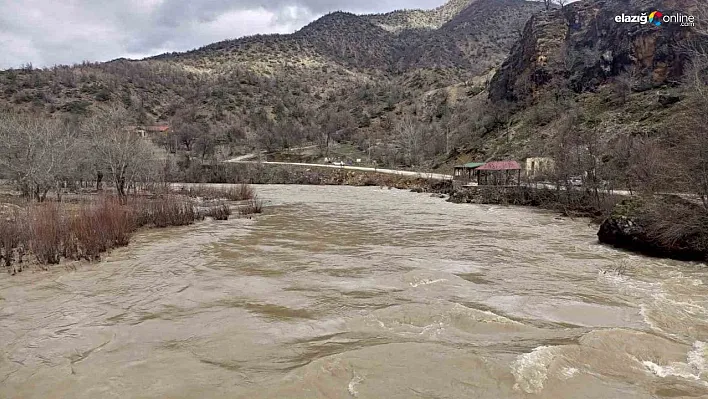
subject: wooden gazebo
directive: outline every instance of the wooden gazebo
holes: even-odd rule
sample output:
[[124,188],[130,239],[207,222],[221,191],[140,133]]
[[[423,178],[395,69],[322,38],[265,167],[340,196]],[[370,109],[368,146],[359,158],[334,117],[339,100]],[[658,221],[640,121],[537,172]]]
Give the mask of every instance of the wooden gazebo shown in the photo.
[[462,165],[454,166],[453,181],[457,182],[461,184],[467,184],[472,182],[473,178],[478,180],[478,175],[476,171],[481,166],[486,165],[483,163],[472,162]]
[[505,161],[491,161],[475,169],[478,176],[478,183],[481,185],[504,185],[502,186],[516,185],[520,185],[520,177],[521,167],[518,162],[509,160]]

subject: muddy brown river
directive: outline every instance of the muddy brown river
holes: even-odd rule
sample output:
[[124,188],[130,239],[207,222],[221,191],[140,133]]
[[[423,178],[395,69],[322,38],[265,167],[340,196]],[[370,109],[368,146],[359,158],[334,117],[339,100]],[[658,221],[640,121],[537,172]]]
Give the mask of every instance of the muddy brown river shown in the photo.
[[184,228],[144,231],[126,248],[115,251],[101,263],[0,277],[0,398],[664,398],[708,398],[708,272],[702,265],[646,258],[598,245],[593,224],[527,208],[450,204],[441,199],[404,191],[346,187],[258,186],[268,205],[266,214],[250,220],[208,221]]

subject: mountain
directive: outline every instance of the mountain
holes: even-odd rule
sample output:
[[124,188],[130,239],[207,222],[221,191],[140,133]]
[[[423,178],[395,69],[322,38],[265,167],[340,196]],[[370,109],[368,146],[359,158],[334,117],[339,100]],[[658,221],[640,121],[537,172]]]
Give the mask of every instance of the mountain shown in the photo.
[[706,25],[685,26],[665,21],[660,27],[650,23],[617,23],[615,17],[623,15],[648,15],[655,9],[667,15],[703,15],[707,7],[693,0],[629,1],[588,0],[571,3],[562,8],[534,14],[525,25],[522,35],[489,83],[487,112],[494,114],[494,121],[471,133],[475,138],[457,153],[453,153],[450,163],[460,158],[551,156],[561,160],[571,148],[581,148],[580,152],[595,151],[594,158],[603,161],[593,169],[605,167],[615,176],[652,175],[657,168],[649,161],[670,163],[671,153],[684,144],[696,140],[695,135],[705,130],[706,95],[708,84],[708,38]]
[[[685,83],[687,70],[695,64],[688,48],[703,37],[690,27],[615,23],[615,16],[654,10],[693,12],[697,2],[689,0],[621,0],[583,0],[546,11],[541,3],[518,0],[454,0],[434,10],[405,10],[375,15],[358,15],[342,12],[330,13],[289,35],[260,35],[214,43],[189,52],[164,54],[138,61],[125,60],[41,69],[0,71],[0,107],[16,112],[31,112],[76,119],[118,105],[132,110],[137,124],[171,121],[177,131],[206,132],[226,153],[245,151],[257,147],[271,150],[330,142],[340,143],[383,164],[443,166],[467,160],[548,155],[557,139],[569,131],[592,135],[608,143],[622,138],[668,131],[675,120],[688,116],[695,104],[692,88]],[[191,140],[187,144],[165,143],[174,151],[189,151]],[[189,125],[199,129],[178,128]]]
[[382,14],[363,16],[368,21],[390,32],[399,32],[414,29],[424,29],[433,30],[438,29],[448,22],[464,10],[470,7],[474,2],[474,0],[452,0],[435,9],[431,10],[399,10]]
[[[359,16],[344,12],[335,12],[324,16],[291,35],[278,35],[258,36],[216,43],[191,52],[167,54],[154,58],[185,63],[197,67],[213,67],[216,60],[221,65],[233,63],[250,64],[262,62],[262,58],[268,58],[271,64],[319,62],[339,65],[364,71],[378,71],[399,73],[421,68],[456,68],[477,73],[482,69],[498,66],[520,34],[526,20],[536,11],[541,9],[540,3],[521,0],[453,0],[434,10],[397,11],[389,14]],[[414,15],[434,15],[435,24],[419,24]]]
[[[289,35],[259,35],[214,43],[186,53],[168,53],[137,61],[120,59],[104,63],[88,63],[44,69],[0,71],[0,107],[15,111],[42,113],[57,116],[81,117],[117,105],[133,110],[136,120],[130,123],[148,124],[160,121],[184,120],[200,123],[232,147],[239,145],[275,148],[316,141],[329,129],[338,132],[338,139],[392,153],[400,146],[393,138],[395,125],[405,119],[425,123],[451,117],[450,110],[481,92],[488,76],[505,58],[529,17],[541,8],[540,3],[521,0],[453,0],[434,10],[407,10],[377,15],[356,15],[344,12],[330,13]],[[431,153],[441,149],[438,144],[429,146]],[[428,128],[425,134],[437,134]],[[398,155],[388,157],[392,163]]]

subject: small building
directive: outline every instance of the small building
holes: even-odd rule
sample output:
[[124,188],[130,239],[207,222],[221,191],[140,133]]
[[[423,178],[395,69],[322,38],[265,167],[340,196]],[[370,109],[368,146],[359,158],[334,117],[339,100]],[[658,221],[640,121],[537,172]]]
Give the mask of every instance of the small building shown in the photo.
[[150,133],[160,133],[165,134],[169,132],[170,128],[168,124],[158,124],[156,125],[149,126],[145,129]]
[[475,162],[471,162],[463,165],[459,165],[454,167],[453,178],[453,182],[454,182],[460,185],[466,185],[478,180],[478,175],[476,171],[477,169],[486,164]]
[[521,167],[517,161],[505,160],[507,161],[495,161],[489,162],[477,168],[476,169],[479,185],[500,185],[504,186],[515,185],[520,185],[520,179]]
[[549,174],[553,172],[555,168],[555,164],[553,159],[548,157],[530,157],[526,159],[525,171],[526,177],[533,178],[538,177]]

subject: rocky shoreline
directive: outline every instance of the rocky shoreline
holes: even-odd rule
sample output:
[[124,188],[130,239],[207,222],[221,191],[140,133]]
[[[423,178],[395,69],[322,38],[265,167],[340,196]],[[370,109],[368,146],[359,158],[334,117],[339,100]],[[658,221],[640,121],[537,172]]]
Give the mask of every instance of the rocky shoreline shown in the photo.
[[648,202],[638,199],[627,199],[617,204],[612,213],[601,225],[597,234],[600,242],[605,244],[650,256],[675,259],[685,261],[708,261],[708,217],[705,211],[698,206],[679,198],[665,197]]
[[448,202],[467,203],[530,206],[558,211],[567,216],[588,217],[599,224],[598,241],[604,244],[649,256],[675,259],[685,261],[708,262],[708,214],[700,206],[676,197],[657,197],[650,201],[619,197],[607,198],[605,206],[599,207],[594,204],[589,194],[579,191],[570,195],[566,192],[544,189],[535,189],[524,187],[498,188],[494,187],[475,187],[459,189],[436,190],[432,187],[434,191],[449,194]]

